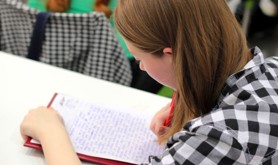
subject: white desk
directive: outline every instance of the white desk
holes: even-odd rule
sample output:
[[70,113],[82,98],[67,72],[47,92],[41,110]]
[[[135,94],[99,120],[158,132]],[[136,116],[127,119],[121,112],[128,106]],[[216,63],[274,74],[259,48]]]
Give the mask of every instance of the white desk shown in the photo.
[[1,79],[0,84],[0,151],[0,164],[7,165],[38,165],[45,164],[44,158],[42,152],[31,149],[23,146],[23,141],[19,132],[19,126],[24,117],[30,109],[42,105],[47,105],[50,99],[55,92],[58,92],[80,97],[86,99],[95,100],[101,102],[108,102],[112,105],[122,105],[145,111],[151,111],[154,113],[171,100],[169,99],[145,92],[89,77],[84,75],[59,68],[54,67],[20,57],[0,52],[0,75]]

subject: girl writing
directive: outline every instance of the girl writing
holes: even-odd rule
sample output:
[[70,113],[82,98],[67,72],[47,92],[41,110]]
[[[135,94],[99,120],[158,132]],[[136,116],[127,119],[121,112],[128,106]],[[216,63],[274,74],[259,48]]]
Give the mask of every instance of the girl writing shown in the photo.
[[[278,76],[278,58],[264,60],[262,53],[258,47],[249,49],[241,28],[224,0],[120,0],[115,12],[115,25],[125,40],[128,48],[140,64],[140,68],[145,71],[152,77],[161,83],[175,90],[175,97],[173,102],[165,107],[154,116],[151,128],[157,135],[160,143],[167,143],[167,147],[162,155],[157,155],[150,157],[150,164],[202,164],[206,165],[215,164],[235,165],[250,164],[278,164],[277,151],[278,147]],[[55,111],[42,107],[30,111],[21,124],[21,132],[24,138],[30,136],[40,141],[43,147],[47,164],[81,164],[72,147],[62,122]],[[171,122],[165,126],[165,120],[171,111]],[[59,155],[54,153],[59,151]]]

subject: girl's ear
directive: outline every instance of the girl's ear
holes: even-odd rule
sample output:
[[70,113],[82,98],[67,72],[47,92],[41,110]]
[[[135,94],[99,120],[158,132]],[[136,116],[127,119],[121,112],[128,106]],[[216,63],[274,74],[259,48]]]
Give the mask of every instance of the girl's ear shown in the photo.
[[163,54],[168,55],[172,55],[172,48],[167,47],[163,49]]

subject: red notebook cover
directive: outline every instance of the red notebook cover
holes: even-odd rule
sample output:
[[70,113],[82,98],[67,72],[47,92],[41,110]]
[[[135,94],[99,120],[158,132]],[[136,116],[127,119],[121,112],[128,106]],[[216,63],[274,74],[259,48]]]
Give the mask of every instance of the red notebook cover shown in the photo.
[[[96,163],[106,165],[131,165],[131,163],[123,162],[115,160],[108,159],[97,157],[86,155],[78,153],[77,154],[80,160]],[[28,138],[24,144],[24,146],[32,148],[39,150],[42,150],[42,148],[40,144],[34,143],[31,142],[31,138]],[[50,107],[52,103],[57,95],[57,93],[55,93],[48,105],[47,107]]]

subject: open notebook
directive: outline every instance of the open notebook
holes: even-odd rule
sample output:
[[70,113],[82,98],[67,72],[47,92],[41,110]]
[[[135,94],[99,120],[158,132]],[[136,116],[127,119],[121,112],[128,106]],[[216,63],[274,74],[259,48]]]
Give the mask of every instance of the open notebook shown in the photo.
[[[150,113],[134,111],[130,109],[111,107],[83,100],[71,96],[55,93],[48,106],[54,107],[62,117],[71,140],[76,151],[80,159],[91,162],[110,165],[117,164],[117,165],[124,164],[134,164],[147,163],[149,155],[159,155],[163,152],[164,146],[160,146],[156,141],[156,136],[149,130],[149,124],[152,117]],[[42,149],[40,143],[32,139],[28,139],[24,145],[31,148]]]

